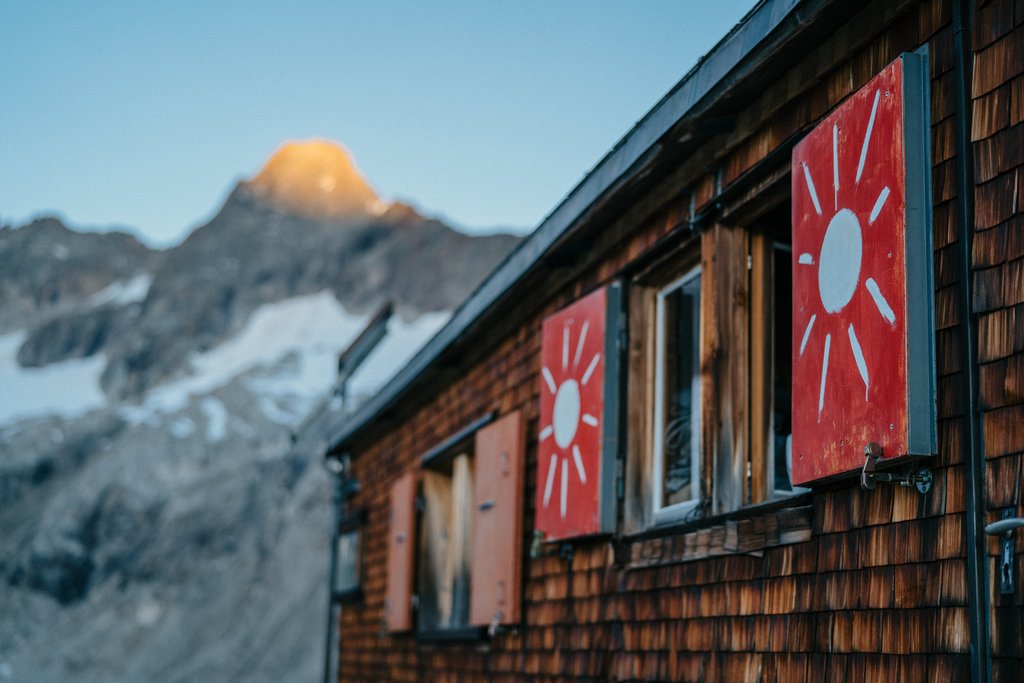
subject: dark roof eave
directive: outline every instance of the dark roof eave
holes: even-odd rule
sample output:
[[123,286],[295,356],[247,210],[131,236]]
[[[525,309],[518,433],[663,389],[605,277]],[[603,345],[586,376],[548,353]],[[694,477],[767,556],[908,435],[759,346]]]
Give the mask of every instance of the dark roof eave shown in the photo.
[[[499,266],[455,313],[445,326],[409,361],[383,389],[353,414],[340,419],[326,428],[329,451],[346,446],[379,415],[397,402],[418,376],[471,327],[476,319],[533,269],[544,255],[577,227],[593,205],[623,186],[633,174],[645,167],[645,159],[658,142],[750,56],[753,51],[792,14],[802,0],[765,0],[757,6],[684,77],[595,167],[541,223],[535,231]],[[819,10],[827,2],[815,3]],[[759,59],[746,67],[752,70]],[[797,25],[805,21],[797,17]]]

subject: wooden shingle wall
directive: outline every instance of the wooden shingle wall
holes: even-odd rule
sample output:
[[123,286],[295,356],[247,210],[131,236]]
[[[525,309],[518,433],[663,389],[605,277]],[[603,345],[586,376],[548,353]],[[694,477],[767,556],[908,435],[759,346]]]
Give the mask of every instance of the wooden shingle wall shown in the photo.
[[[363,486],[351,504],[368,509],[362,564],[366,601],[344,607],[341,620],[341,678],[346,681],[703,680],[740,681],[859,680],[965,680],[970,650],[965,561],[965,409],[958,295],[953,50],[949,2],[872,2],[738,112],[736,129],[720,135],[651,192],[671,200],[640,201],[588,242],[592,250],[582,267],[556,287],[532,292],[538,304],[497,338],[483,336],[458,380],[435,387],[395,415],[382,417],[377,428],[353,448],[353,470]],[[776,547],[735,548],[694,561],[680,538],[577,542],[573,556],[529,558],[535,494],[541,319],[616,276],[631,263],[661,246],[689,216],[688,190],[696,193],[696,212],[786,141],[802,134],[903,51],[929,46],[932,75],[932,132],[939,454],[932,463],[936,483],[928,495],[886,485],[865,493],[852,479],[813,494],[808,509],[781,523],[809,526],[808,540]],[[409,634],[388,634],[383,624],[387,555],[388,497],[391,483],[428,449],[492,409],[500,414],[521,409],[526,425],[525,516],[519,544],[523,582],[523,625],[481,643],[425,644]],[[1024,190],[1024,2],[1009,0],[978,4],[974,33],[973,124],[976,219],[972,254],[989,504],[992,522],[1001,508],[1020,505],[1024,443],[1024,221],[1019,200]],[[992,591],[995,680],[1019,680],[1024,590],[1002,597]],[[997,543],[990,541],[992,572],[996,576]],[[1024,564],[1017,554],[1018,586]]]
[[[971,134],[975,158],[975,213],[972,258],[974,293],[972,308],[978,319],[979,393],[986,464],[987,522],[996,521],[1004,509],[1011,509],[1014,516],[1022,516],[1021,491],[1024,486],[1022,463],[1024,448],[1024,214],[1020,205],[1024,189],[1024,3],[1005,0],[993,0],[978,7],[972,39],[975,55],[971,96],[973,116]],[[993,681],[1018,681],[1024,678],[1024,590],[1020,590],[1024,559],[1024,542],[1018,533],[1014,571],[1017,590],[1013,595],[1000,595],[999,539],[990,539],[988,546],[992,612],[990,624],[993,656]]]

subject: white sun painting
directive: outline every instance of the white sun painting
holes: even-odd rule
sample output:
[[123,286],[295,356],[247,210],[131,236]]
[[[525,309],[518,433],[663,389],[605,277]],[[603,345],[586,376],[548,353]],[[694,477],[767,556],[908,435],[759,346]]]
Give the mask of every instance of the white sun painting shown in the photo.
[[[861,270],[866,230],[876,223],[890,195],[890,188],[886,185],[875,197],[869,214],[860,216],[850,208],[853,202],[844,202],[844,197],[853,198],[858,191],[871,150],[872,135],[882,90],[876,90],[865,134],[858,150],[843,149],[840,143],[840,128],[838,123],[832,125],[832,169],[811,168],[806,161],[801,162],[804,183],[817,216],[830,216],[818,254],[807,252],[798,254],[797,267],[817,267],[818,291],[824,316],[840,316],[860,289],[862,278]],[[871,384],[871,375],[854,322],[846,324],[846,342],[864,386],[866,402]],[[896,315],[874,278],[870,276],[863,278],[863,288],[872,299],[878,312],[890,326],[896,323]],[[826,333],[824,340],[821,362],[818,408],[819,422],[824,408],[833,334]],[[822,206],[814,177],[829,179],[833,195],[832,207]],[[813,333],[819,314],[814,312],[807,321],[799,346],[799,356],[803,357]],[[852,154],[858,154],[855,173],[843,173],[852,169]]]
[[[569,502],[569,476],[577,477],[581,484],[587,484],[588,475],[581,450],[581,429],[596,429],[600,424],[599,417],[584,411],[581,397],[592,380],[601,361],[601,352],[596,352],[585,358],[584,349],[589,329],[589,321],[583,321],[578,339],[572,341],[570,325],[567,320],[562,330],[561,365],[554,368],[542,367],[543,387],[555,398],[550,418],[550,423],[542,426],[539,436],[541,443],[553,437],[558,449],[554,450],[549,461],[544,485],[543,506],[548,507],[554,493],[557,479],[559,486],[559,515],[564,519],[567,514]],[[556,374],[561,379],[556,383]]]

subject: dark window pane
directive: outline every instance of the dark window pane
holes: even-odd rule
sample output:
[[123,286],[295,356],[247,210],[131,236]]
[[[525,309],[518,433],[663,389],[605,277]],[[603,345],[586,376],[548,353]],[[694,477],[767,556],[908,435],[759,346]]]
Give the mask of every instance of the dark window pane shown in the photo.
[[699,322],[700,280],[699,276],[688,281],[664,297],[664,313],[665,346],[664,355],[664,414],[662,430],[663,479],[664,485],[662,500],[665,506],[697,499],[698,482],[694,475],[699,429]]
[[359,530],[350,530],[339,535],[337,541],[337,555],[336,572],[334,580],[334,591],[338,593],[344,593],[353,591],[359,588],[359,576],[358,572],[359,560]]
[[791,434],[792,378],[792,269],[790,251],[775,247],[773,251],[773,343],[772,386],[773,394],[772,433],[774,461],[774,486],[776,490],[787,491],[792,489],[789,473],[790,466],[787,460],[787,443]]

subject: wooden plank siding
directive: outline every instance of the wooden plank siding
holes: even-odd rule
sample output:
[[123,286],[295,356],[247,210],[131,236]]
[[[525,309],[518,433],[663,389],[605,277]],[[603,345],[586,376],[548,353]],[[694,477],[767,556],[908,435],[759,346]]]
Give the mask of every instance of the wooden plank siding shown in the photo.
[[[350,503],[368,511],[362,546],[365,600],[341,611],[341,681],[800,680],[967,680],[970,648],[965,536],[967,434],[965,393],[959,289],[952,29],[948,1],[893,2],[875,0],[817,43],[734,112],[734,125],[671,169],[653,188],[597,227],[575,259],[550,268],[512,315],[473,341],[473,353],[457,361],[450,377],[388,416],[352,448],[353,472],[363,486]],[[697,226],[703,236],[689,233],[689,220],[715,207],[719,194],[751,172],[787,178],[773,152],[804,133],[898,54],[925,45],[929,48],[932,77],[932,133],[939,453],[931,462],[935,483],[929,494],[887,485],[863,492],[851,478],[814,491],[799,504],[731,517],[660,536],[638,534],[650,523],[637,500],[650,447],[647,431],[632,433],[625,449],[626,504],[619,510],[619,535],[576,542],[569,558],[553,553],[530,558],[536,491],[541,322],[544,317],[625,273],[635,275],[669,251],[701,254],[707,293],[719,258],[730,268],[746,269],[752,233],[726,221]],[[517,545],[522,581],[522,621],[481,642],[436,644],[385,628],[388,544],[388,499],[394,480],[416,467],[417,456],[487,412],[521,412],[525,437],[522,532],[501,542]],[[1024,515],[1024,237],[1024,4],[1010,0],[979,1],[974,20],[971,126],[976,206],[971,255],[989,522],[1006,507]],[[1024,538],[1017,536],[1017,593],[1000,596],[997,580],[990,592],[994,681],[1021,680],[1024,648]],[[741,291],[726,300],[707,299],[723,326],[705,333],[731,371],[721,370],[740,396],[749,392],[748,364],[747,333],[751,292]],[[738,405],[714,392],[703,397],[720,420],[707,435],[716,445],[705,452],[708,482],[714,467],[733,468],[737,449],[766,450],[764,443],[748,441],[764,417],[747,413],[765,402]],[[643,313],[650,290],[628,288],[630,325],[650,326]],[[715,513],[749,501],[749,491],[716,488]],[[650,344],[632,337],[626,358],[632,368],[650,367]],[[626,407],[631,424],[649,423],[649,395]],[[998,577],[998,543],[989,539],[990,575]],[[766,495],[766,473],[758,473],[756,487]],[[757,335],[766,326],[754,316]]]

